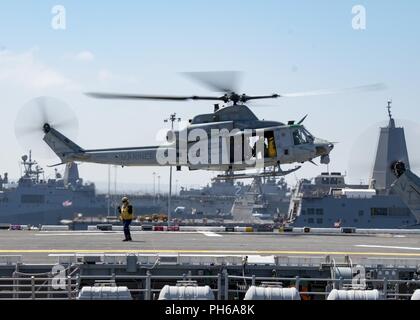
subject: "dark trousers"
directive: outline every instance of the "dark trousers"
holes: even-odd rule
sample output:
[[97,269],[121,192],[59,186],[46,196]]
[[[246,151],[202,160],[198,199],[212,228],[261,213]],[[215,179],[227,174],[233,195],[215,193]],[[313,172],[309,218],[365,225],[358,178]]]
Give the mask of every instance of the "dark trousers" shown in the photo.
[[131,239],[130,229],[130,225],[132,221],[133,220],[123,220],[123,224],[124,228],[123,226],[124,234],[126,239]]

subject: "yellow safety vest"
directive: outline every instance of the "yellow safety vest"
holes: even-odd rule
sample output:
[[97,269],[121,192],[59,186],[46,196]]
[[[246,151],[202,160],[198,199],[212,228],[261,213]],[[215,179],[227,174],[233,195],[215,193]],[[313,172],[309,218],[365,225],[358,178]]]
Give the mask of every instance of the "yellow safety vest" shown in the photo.
[[275,143],[274,137],[270,137],[268,140],[268,157],[273,158],[277,157],[277,153]]
[[122,220],[132,220],[134,215],[132,214],[134,213],[129,213],[128,210],[128,205],[126,206],[122,206],[121,208],[121,212],[120,216]]

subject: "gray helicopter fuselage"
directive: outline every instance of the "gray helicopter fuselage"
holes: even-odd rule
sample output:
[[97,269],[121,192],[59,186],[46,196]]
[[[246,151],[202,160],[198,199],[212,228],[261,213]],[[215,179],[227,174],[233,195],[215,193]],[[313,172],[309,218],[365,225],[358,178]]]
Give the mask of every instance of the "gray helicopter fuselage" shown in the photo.
[[[210,114],[203,114],[195,116],[187,127],[181,130],[172,130],[168,131],[166,144],[160,146],[125,148],[84,150],[47,124],[44,127],[45,136],[44,140],[55,152],[63,162],[76,161],[127,166],[187,166],[191,170],[201,169],[218,171],[237,170],[243,170],[257,167],[256,163],[258,158],[260,167],[267,167],[309,161],[317,157],[321,157],[321,163],[329,163],[329,153],[334,146],[327,141],[315,138],[300,124],[290,123],[286,125],[282,122],[259,120],[249,108],[242,104],[235,104],[216,111]],[[204,160],[194,161],[194,156],[198,154],[202,155],[206,153]],[[172,154],[172,159],[165,162],[161,158],[170,158]],[[256,148],[258,140],[260,149]],[[201,142],[201,148],[197,147]],[[247,153],[250,149],[254,151]],[[216,139],[216,148],[214,143]]]
[[[273,136],[275,143],[275,153],[268,157],[264,156],[264,166],[274,166],[280,164],[287,164],[311,160],[319,156],[324,158],[325,162],[329,161],[328,155],[332,148],[332,144],[325,140],[316,138],[309,134],[303,126],[299,124],[291,124],[286,125],[282,122],[274,121],[259,120],[251,110],[245,105],[234,105],[217,110],[213,113],[196,115],[190,122],[190,126],[179,131],[172,131],[167,137],[167,142],[175,145],[182,139],[190,141],[187,143],[195,143],[195,138],[191,139],[191,134],[196,130],[201,130],[205,131],[208,137],[212,137],[215,130],[226,130],[229,132],[235,132],[232,137],[240,135],[247,130],[265,136]],[[210,160],[208,164],[189,165],[190,169],[203,169],[221,171],[232,170],[243,170],[255,166],[247,164],[243,161],[233,161],[233,158],[230,164],[225,164],[218,162],[214,165]],[[307,139],[303,141],[296,140],[295,133],[299,133],[303,131]],[[246,135],[242,135],[243,140],[247,139]],[[229,143],[236,145],[235,140]],[[251,140],[246,142],[251,145]],[[242,152],[245,150],[242,145]]]

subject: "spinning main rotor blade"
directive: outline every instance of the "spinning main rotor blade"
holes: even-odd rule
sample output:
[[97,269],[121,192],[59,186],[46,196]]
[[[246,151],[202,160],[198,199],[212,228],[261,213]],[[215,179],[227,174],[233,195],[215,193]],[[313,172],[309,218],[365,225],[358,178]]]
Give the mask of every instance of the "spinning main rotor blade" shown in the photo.
[[161,100],[176,101],[199,100],[223,100],[223,97],[201,96],[167,96],[147,95],[129,94],[107,93],[101,93],[91,92],[85,94],[91,97],[103,99],[115,99],[138,100]]
[[242,73],[238,71],[215,71],[211,72],[190,72],[180,73],[208,87],[213,91],[218,92],[230,93],[239,91],[239,82],[242,77]]
[[[348,93],[361,92],[382,90],[386,88],[385,84],[380,83],[372,84],[342,89],[332,90],[320,90],[303,92],[293,93],[278,94],[250,96],[243,94],[240,95],[233,91],[228,91],[222,96],[169,96],[149,95],[129,94],[107,93],[98,93],[94,92],[86,93],[86,95],[96,98],[107,99],[117,99],[140,100],[164,100],[175,101],[198,100],[207,100],[228,102],[239,103],[237,102],[244,103],[251,100],[272,99],[287,97],[298,97],[311,96],[328,95],[344,93]],[[219,87],[220,91],[227,90],[227,88]]]
[[386,89],[386,85],[382,83],[375,83],[377,84],[372,84],[366,85],[347,88],[342,89],[330,90],[319,90],[303,92],[292,93],[280,94],[277,96],[282,97],[296,97],[313,96],[328,95],[344,93],[362,92],[373,91],[377,91]]

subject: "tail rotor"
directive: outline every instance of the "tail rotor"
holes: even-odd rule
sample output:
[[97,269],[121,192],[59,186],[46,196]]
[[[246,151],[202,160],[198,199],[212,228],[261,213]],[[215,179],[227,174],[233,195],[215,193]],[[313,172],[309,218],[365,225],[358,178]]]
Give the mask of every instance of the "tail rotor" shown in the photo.
[[65,102],[53,97],[41,96],[28,101],[20,110],[15,121],[15,135],[18,142],[25,151],[29,150],[33,150],[37,157],[48,159],[54,158],[55,155],[43,140],[44,135],[49,131],[51,127],[58,130],[65,135],[71,137],[77,136],[78,128],[78,121],[75,114]]

